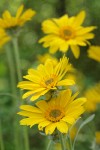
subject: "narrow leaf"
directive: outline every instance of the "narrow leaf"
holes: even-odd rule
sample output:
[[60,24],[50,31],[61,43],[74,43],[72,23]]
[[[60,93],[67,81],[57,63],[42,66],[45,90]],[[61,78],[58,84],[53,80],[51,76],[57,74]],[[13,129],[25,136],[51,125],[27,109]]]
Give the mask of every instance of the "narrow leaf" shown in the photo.
[[92,115],[85,120],[83,122],[80,126],[78,130],[74,139],[73,146],[73,150],[74,150],[76,140],[78,135],[80,131],[83,127],[94,119],[95,115],[94,113],[93,115]]

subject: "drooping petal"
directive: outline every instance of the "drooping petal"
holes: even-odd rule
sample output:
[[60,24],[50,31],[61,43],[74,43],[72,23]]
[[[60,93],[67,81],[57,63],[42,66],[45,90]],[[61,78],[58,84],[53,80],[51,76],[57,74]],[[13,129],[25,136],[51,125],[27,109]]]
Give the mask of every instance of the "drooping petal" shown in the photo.
[[45,131],[46,135],[51,134],[53,133],[57,126],[57,123],[53,123],[49,124],[49,125],[45,127]]
[[75,58],[79,58],[80,54],[80,50],[79,46],[73,45],[70,46],[73,53],[75,57]]
[[62,121],[58,122],[57,123],[57,129],[62,133],[67,133],[68,131],[68,124],[67,126],[66,122]]
[[47,120],[44,121],[40,123],[39,124],[38,126],[39,130],[43,130],[43,128],[49,125],[50,123],[51,125],[51,122]]

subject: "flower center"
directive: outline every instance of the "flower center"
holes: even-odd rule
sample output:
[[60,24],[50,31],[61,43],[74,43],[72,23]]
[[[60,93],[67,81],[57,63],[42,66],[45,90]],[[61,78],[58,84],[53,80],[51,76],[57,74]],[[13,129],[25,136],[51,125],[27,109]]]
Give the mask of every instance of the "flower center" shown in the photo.
[[57,82],[57,76],[53,74],[52,75],[46,76],[42,78],[40,84],[44,87],[49,89],[55,87]]
[[62,39],[63,37],[63,39],[67,40],[71,39],[75,37],[75,31],[73,30],[74,29],[68,26],[67,27],[63,27],[60,31],[60,35]]
[[54,110],[52,110],[49,115],[52,117],[56,118],[60,116],[61,115],[61,111],[56,109]]
[[63,108],[55,106],[55,108],[50,108],[46,111],[45,115],[46,119],[50,120],[48,121],[56,122],[61,121],[59,120],[63,118],[65,113],[64,112]]
[[45,81],[46,86],[47,85],[51,84],[54,80],[55,79],[51,78]]

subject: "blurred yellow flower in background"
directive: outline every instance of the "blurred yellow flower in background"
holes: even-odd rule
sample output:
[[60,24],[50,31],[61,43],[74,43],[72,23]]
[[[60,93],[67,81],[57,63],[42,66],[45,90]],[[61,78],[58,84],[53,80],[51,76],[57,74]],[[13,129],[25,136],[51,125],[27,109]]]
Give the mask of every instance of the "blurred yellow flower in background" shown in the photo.
[[32,19],[31,18],[35,15],[35,11],[31,9],[26,10],[22,15],[22,12],[24,8],[24,7],[22,4],[18,9],[15,17],[10,14],[10,12],[6,10],[6,12],[5,10],[2,16],[2,18],[0,18],[0,27],[6,29],[15,28],[13,27],[22,26],[28,21]]
[[1,47],[10,40],[10,38],[6,33],[4,29],[0,28],[0,47]]
[[99,62],[100,62],[100,46],[90,46],[89,50],[88,51],[88,57],[89,57]]
[[96,137],[96,143],[99,144],[100,144],[100,131],[96,131],[95,135]]
[[72,140],[73,140],[76,134],[78,129],[75,127],[73,127],[70,132],[70,136]]
[[39,55],[37,56],[38,60],[42,63],[46,63],[44,62],[48,59],[52,59],[53,63],[56,65],[58,62],[57,58],[48,53],[43,54],[45,55]]
[[47,35],[39,40],[39,43],[44,43],[43,46],[46,47],[50,47],[50,53],[54,53],[58,50],[59,50],[65,53],[66,52],[68,51],[69,47],[70,47],[73,54],[74,54],[75,58],[78,58],[80,54],[80,51],[79,46],[85,46],[89,43],[88,40],[94,38],[94,34],[90,32],[96,28],[97,27],[92,26],[88,27],[83,27],[82,24],[85,18],[85,11],[81,11],[77,16],[68,17],[68,15],[65,15],[57,19],[55,18],[49,19],[43,22],[42,25],[42,29],[45,34],[47,34]]
[[[48,102],[43,100],[36,103],[36,106],[23,105],[19,107],[22,111],[17,114],[21,115],[27,117],[27,118],[22,119],[20,122],[21,125],[26,125],[31,127],[36,124],[38,124],[38,129],[43,131],[47,134],[53,134],[55,130],[56,129],[60,131],[62,133],[67,133],[68,131],[69,126],[70,126],[75,123],[76,119],[78,119],[80,115],[84,112],[84,108],[83,105],[86,101],[87,100],[83,97],[75,99],[77,94],[75,93],[72,97],[72,91],[70,90],[65,90],[61,92],[60,92],[58,97],[53,98]],[[45,131],[43,130],[45,127]]]
[[87,99],[86,106],[86,110],[90,112],[95,111],[97,107],[97,104],[100,103],[100,83],[96,84],[96,85],[91,87],[84,92],[84,95]]
[[67,78],[64,78],[66,74],[70,68],[72,66],[68,63],[68,59],[64,56],[57,64],[56,67],[54,64],[52,60],[53,59],[47,59],[44,65],[42,64],[40,64],[37,68],[37,70],[33,69],[29,69],[28,71],[28,75],[24,76],[24,78],[29,80],[30,81],[25,81],[19,82],[18,87],[22,89],[28,90],[29,91],[25,93],[22,98],[28,98],[26,97],[31,96],[30,100],[33,101],[37,99],[41,96],[47,93],[48,91],[53,90],[57,90],[57,88],[64,86],[72,85],[76,83],[74,81]]

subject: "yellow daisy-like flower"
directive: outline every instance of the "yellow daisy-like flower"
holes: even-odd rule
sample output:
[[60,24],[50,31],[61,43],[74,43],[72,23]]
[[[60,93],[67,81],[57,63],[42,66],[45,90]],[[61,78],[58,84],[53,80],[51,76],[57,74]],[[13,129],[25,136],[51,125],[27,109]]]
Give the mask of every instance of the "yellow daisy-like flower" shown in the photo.
[[66,80],[64,77],[69,69],[70,67],[70,63],[69,65],[68,60],[66,57],[62,57],[64,58],[60,59],[60,62],[55,66],[52,60],[53,59],[47,59],[47,60],[44,65],[42,64],[40,64],[37,68],[37,70],[33,69],[29,69],[28,71],[28,75],[24,76],[24,78],[29,80],[30,81],[25,81],[19,82],[18,87],[22,89],[28,90],[29,91],[25,93],[22,98],[28,98],[26,97],[31,96],[31,99],[29,100],[33,101],[37,99],[41,96],[47,93],[48,91],[53,90],[58,90],[56,89],[63,86],[72,85],[74,84],[74,81],[66,78]]
[[1,47],[10,40],[10,38],[6,33],[4,29],[0,28],[0,47]]
[[91,112],[95,111],[97,107],[96,107],[99,102],[100,104],[100,83],[96,84],[95,86],[91,87],[85,91],[84,95],[87,99],[86,106],[85,106],[87,111]]
[[6,29],[7,29],[19,26],[23,26],[27,21],[31,20],[31,18],[35,15],[35,11],[34,11],[31,9],[26,10],[22,15],[22,12],[24,8],[24,7],[22,4],[18,9],[15,17],[13,16],[11,16],[10,12],[6,10],[6,12],[5,10],[2,16],[2,18],[0,18],[0,27]]
[[100,62],[100,46],[91,46],[88,51],[88,57],[89,57],[99,62]]
[[22,111],[17,114],[28,117],[23,119],[20,122],[21,125],[26,125],[31,127],[36,124],[38,124],[38,129],[43,131],[44,127],[45,128],[44,132],[45,130],[46,135],[55,133],[54,132],[56,128],[58,130],[62,133],[67,133],[68,131],[69,126],[73,125],[75,122],[84,111],[84,109],[83,105],[86,101],[86,99],[82,97],[83,98],[79,98],[75,99],[77,95],[76,92],[72,97],[71,94],[72,94],[71,90],[65,90],[61,92],[60,92],[59,96],[51,99],[49,102],[42,100],[36,103],[36,106],[24,105],[20,106],[20,108]]
[[92,26],[88,27],[83,27],[82,24],[85,18],[85,11],[81,11],[75,18],[75,16],[71,17],[68,17],[68,15],[65,15],[57,19],[55,18],[49,19],[43,22],[42,25],[42,29],[45,34],[47,34],[47,35],[39,40],[40,43],[44,42],[43,46],[46,47],[50,47],[50,51],[51,53],[55,53],[58,49],[59,50],[63,52],[69,51],[68,50],[70,46],[72,52],[76,58],[78,58],[80,54],[80,51],[79,46],[85,46],[89,43],[88,40],[94,38],[94,34],[90,32],[96,28],[97,27]]

